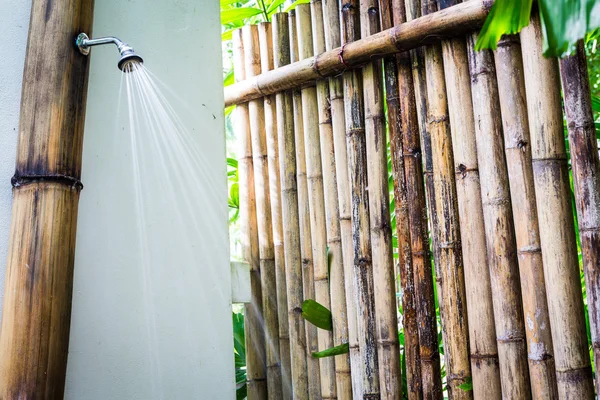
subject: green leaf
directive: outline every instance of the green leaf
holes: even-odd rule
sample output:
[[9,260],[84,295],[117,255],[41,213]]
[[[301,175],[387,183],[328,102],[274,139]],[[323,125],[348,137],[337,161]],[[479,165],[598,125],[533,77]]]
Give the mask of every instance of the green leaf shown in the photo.
[[548,56],[557,56],[562,57],[571,53],[574,49],[577,41],[585,37],[586,33],[600,26],[600,1],[596,0],[538,0],[544,36],[544,55]]
[[241,2],[241,0],[220,0],[220,5],[221,9],[222,9],[231,5]]
[[289,6],[285,9],[285,12],[289,12],[291,10],[295,9],[296,7],[297,6],[301,4],[306,4],[310,3],[310,0],[296,0]]
[[276,12],[279,8],[285,1],[286,0],[274,0],[269,6],[267,10],[267,14],[270,16]]
[[228,166],[233,168],[236,169],[238,168],[238,160],[234,158],[228,157],[227,160],[227,164]]
[[311,299],[307,299],[302,304],[302,317],[306,320],[319,328],[330,331],[333,331],[332,315],[330,311],[325,307],[319,303]]
[[349,343],[345,343],[319,352],[313,352],[312,354],[313,358],[322,358],[334,356],[349,353]]
[[496,49],[499,40],[505,34],[513,34],[518,33],[521,29],[529,24],[532,0],[496,0],[493,5],[480,33],[475,46],[476,50],[489,49]]
[[235,183],[231,185],[230,192],[230,196],[228,201],[229,205],[230,208],[239,209],[239,183]]
[[223,83],[223,84],[225,87],[230,85],[234,83],[234,73],[233,69],[232,69],[228,71],[224,78]]
[[221,10],[221,23],[222,25],[242,20],[262,13],[261,9],[250,7],[244,7],[242,8],[238,8]]
[[600,113],[600,97],[593,95],[591,97],[592,107],[593,111],[599,113]]
[[221,36],[221,40],[223,41],[227,41],[232,40],[232,34],[235,29],[229,29],[223,32],[222,32]]
[[467,378],[466,376],[465,382],[458,386],[458,388],[464,391],[469,391],[473,390],[472,378],[469,375]]

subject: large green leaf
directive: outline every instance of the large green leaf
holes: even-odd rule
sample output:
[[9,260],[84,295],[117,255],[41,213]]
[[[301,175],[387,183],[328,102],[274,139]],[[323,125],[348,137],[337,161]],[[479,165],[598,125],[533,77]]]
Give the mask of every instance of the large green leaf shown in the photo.
[[307,299],[302,304],[302,317],[311,323],[319,328],[330,331],[333,331],[332,315],[330,311],[325,307],[319,303],[311,299]]
[[349,353],[349,343],[345,343],[319,352],[313,352],[312,355],[315,358],[322,358],[334,356]]
[[285,9],[285,12],[288,12],[294,9],[299,5],[302,4],[306,4],[310,3],[310,0],[296,0],[289,6]]
[[221,24],[223,25],[243,20],[243,19],[251,17],[262,13],[261,9],[250,7],[239,8],[227,9],[221,10]]
[[503,34],[513,34],[518,33],[521,29],[529,24],[532,0],[496,0],[480,32],[476,45],[476,50],[487,49],[496,49],[498,42]]
[[544,54],[547,56],[557,56],[561,57],[567,55],[572,52],[577,41],[585,36],[586,32],[590,31],[600,26],[600,1],[596,0],[539,0],[540,15],[542,20],[544,35]]
[[[600,26],[600,0],[539,0],[538,3],[544,37],[544,55],[549,56],[564,56],[572,52],[577,41],[585,36],[587,32],[594,30]],[[496,0],[484,24],[476,44],[476,49],[479,50],[488,48],[495,49],[502,35],[518,33],[523,27],[528,25],[533,0]]]

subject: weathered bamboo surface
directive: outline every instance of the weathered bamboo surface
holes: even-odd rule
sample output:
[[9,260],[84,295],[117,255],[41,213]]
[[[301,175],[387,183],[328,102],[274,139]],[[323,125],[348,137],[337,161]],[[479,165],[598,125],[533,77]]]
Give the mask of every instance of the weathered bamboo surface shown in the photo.
[[592,344],[596,369],[596,392],[600,391],[600,322],[600,165],[596,132],[592,111],[589,82],[584,44],[580,41],[575,54],[561,60],[560,65],[570,146],[577,213],[583,260]]
[[[271,207],[269,188],[269,177],[267,153],[265,103],[263,99],[249,101],[250,130],[254,175],[256,207],[256,217],[258,228],[258,240],[261,284],[262,291],[263,319],[265,334],[265,351],[267,374],[267,392],[269,400],[282,398],[281,368],[280,359],[276,278]],[[261,66],[258,26],[251,25],[243,28],[245,70],[246,76],[254,76],[260,72]],[[269,104],[269,124],[273,124],[273,114]]]
[[[362,66],[366,147],[370,234],[371,238],[371,256],[372,260],[377,341],[381,397],[385,399],[401,399],[401,385],[395,279],[393,259],[392,237],[389,206],[389,192],[387,166],[386,126],[385,122],[382,74],[382,62],[378,60]],[[368,37],[380,31],[378,0],[362,0],[360,4],[360,15],[361,37]]]
[[[477,32],[456,31],[466,36],[429,38],[408,52],[368,53],[356,64],[345,51],[360,42],[381,39],[379,29],[402,32],[413,21],[434,23],[442,11],[457,10],[466,15],[447,14],[449,23],[471,14],[479,2],[433,1],[315,0],[273,17],[273,32],[267,22],[258,27],[261,47],[259,54],[251,27],[242,47],[240,32],[234,33],[237,63],[244,52],[250,57],[236,74],[238,81],[246,73],[290,79],[284,86],[274,86],[236,107],[236,129],[241,142],[240,187],[244,257],[251,263],[254,306],[247,306],[248,367],[249,398],[347,399],[408,399],[593,398],[593,388],[588,346],[598,353],[598,232],[600,224],[599,164],[583,49],[561,63],[574,181],[593,342],[587,342],[576,246],[560,95],[558,61],[541,57],[541,35],[537,15],[521,34],[523,53],[517,36],[503,37],[496,52],[474,50]],[[313,298],[331,310],[332,330],[318,328],[302,319],[301,302]],[[337,50],[342,73],[332,77],[320,63],[321,57]],[[345,345],[350,353],[316,359],[311,353]],[[299,78],[291,67],[316,58],[318,66]],[[441,370],[436,311],[439,304],[445,368]],[[280,387],[273,385],[269,377],[278,366],[282,369]],[[277,362],[269,337],[279,345],[280,366]],[[264,316],[265,337],[259,321],[261,309],[269,307]],[[279,331],[274,329],[268,314],[279,318]],[[400,293],[396,297],[395,278],[400,278]],[[393,249],[397,249],[398,265],[394,266]]]
[[[303,288],[300,243],[300,232],[298,208],[298,193],[296,181],[296,163],[295,136],[293,117],[293,104],[292,95],[290,91],[276,94],[276,104],[280,174],[284,254],[285,258],[285,271],[287,298],[287,315],[280,322],[280,328],[288,319],[288,326],[290,349],[290,370],[291,392],[286,394],[284,386],[284,399],[296,397],[301,398],[308,398],[306,334],[304,323],[300,310],[303,299]],[[289,64],[290,58],[288,17],[286,13],[277,13],[273,17],[274,68]]]
[[504,146],[510,184],[513,216],[519,265],[524,317],[527,340],[530,378],[533,399],[558,399],[551,332],[540,243],[534,184],[523,70],[520,43],[517,36],[509,36],[503,38],[494,54],[504,135]]
[[[287,322],[287,299],[284,252],[281,201],[281,191],[278,140],[276,96],[272,95],[264,98],[265,124],[267,154],[269,193],[271,208],[276,286],[276,295],[278,319],[282,397],[287,399],[292,398],[290,376],[291,376],[289,330]],[[261,71],[263,73],[273,69],[274,63],[272,29],[270,23],[260,23],[258,27],[260,49]]]
[[540,237],[552,334],[559,398],[591,399],[594,395],[581,290],[572,208],[570,202],[570,192],[568,170],[563,128],[558,63],[556,59],[544,58],[542,54],[542,34],[538,15],[534,14],[530,25],[522,30],[521,37],[533,165],[535,192],[540,228]]
[[426,43],[436,42],[440,37],[449,36],[455,36],[469,32],[481,26],[492,4],[487,0],[472,0],[438,12],[433,15],[428,15],[362,39],[357,38],[341,47],[303,60],[230,86],[225,89],[225,106],[229,106],[302,85],[320,78],[336,75],[350,68],[359,66],[371,60],[373,54],[379,57],[418,47]]
[[[352,218],[354,282],[358,333],[362,369],[359,371],[363,398],[380,398],[377,344],[377,336],[375,330],[375,310],[370,233],[367,167],[367,155],[365,129],[365,116],[362,75],[360,71],[354,70],[343,73],[347,153],[351,193],[351,212]],[[359,5],[356,0],[350,0],[341,2],[342,42],[345,46],[360,38],[360,26]]]
[[[297,171],[296,175],[298,190],[298,205],[300,220],[301,254],[303,269],[304,293],[304,299],[315,299],[314,267],[313,266],[310,215],[308,196],[308,187],[306,169],[306,158],[305,151],[302,96],[299,90],[294,90],[293,95],[294,124]],[[319,360],[312,357],[312,353],[319,350],[316,326],[306,322],[307,354],[307,368],[310,399],[319,399],[321,395],[321,381]],[[290,34],[290,54],[292,63],[299,59],[296,10],[292,10],[289,14]]]
[[[319,130],[322,172],[324,191],[327,239],[329,284],[331,299],[331,308],[333,323],[333,345],[338,346],[344,343],[348,343],[348,335],[344,273],[341,236],[339,218],[339,206],[332,117],[329,80],[319,80],[316,86],[317,94]],[[341,398],[352,398],[352,389],[349,359],[347,354],[335,356],[336,397]],[[315,55],[324,52],[326,48],[324,26],[324,12],[322,2],[313,0],[310,4],[313,35],[313,51]]]
[[[247,104],[240,104],[234,111],[234,122],[239,145],[238,156],[238,170],[240,209],[240,222],[242,258],[249,264],[250,268],[251,302],[245,305],[245,327],[246,349],[247,384],[248,397],[252,399],[267,399],[264,329],[262,323],[262,293],[260,277],[260,267],[258,245],[258,231],[256,218],[256,204],[254,188],[254,174],[250,130],[249,112]],[[235,80],[245,79],[244,47],[241,29],[233,32],[234,62]]]
[[467,48],[471,80],[477,154],[481,179],[481,195],[484,213],[488,261],[492,286],[492,293],[502,388],[502,396],[510,398],[527,399],[531,397],[527,359],[527,350],[522,306],[516,245],[507,170],[504,153],[503,135],[497,84],[493,56],[490,50],[475,52],[476,34],[467,39]]
[[39,0],[33,0],[24,70],[15,175],[12,180],[13,190],[12,217],[4,288],[2,328],[0,339],[0,397],[6,399],[63,398],[68,353],[76,230],[79,194],[81,189],[81,164],[88,76],[89,59],[80,55],[73,45],[74,38],[81,30],[92,31],[93,2],[86,0],[51,3]]

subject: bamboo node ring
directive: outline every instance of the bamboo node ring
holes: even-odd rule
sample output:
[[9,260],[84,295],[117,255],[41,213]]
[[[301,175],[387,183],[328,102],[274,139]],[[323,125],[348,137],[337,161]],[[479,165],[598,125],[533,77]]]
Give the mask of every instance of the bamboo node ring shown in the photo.
[[13,188],[17,188],[31,183],[40,182],[53,182],[66,185],[71,187],[80,192],[83,188],[83,183],[78,179],[67,175],[59,174],[52,174],[38,175],[34,174],[26,175],[21,175],[17,173],[11,178],[11,184]]
[[348,43],[345,43],[341,46],[340,51],[338,56],[340,61],[347,69],[351,67],[345,62],[343,55],[345,48],[347,44]]

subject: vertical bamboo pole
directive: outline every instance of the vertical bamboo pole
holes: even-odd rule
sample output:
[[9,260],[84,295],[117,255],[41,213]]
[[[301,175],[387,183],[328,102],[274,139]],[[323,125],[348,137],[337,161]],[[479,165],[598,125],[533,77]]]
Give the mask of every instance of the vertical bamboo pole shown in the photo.
[[[358,339],[357,316],[354,285],[353,256],[350,185],[347,156],[346,139],[346,131],[343,88],[343,80],[340,75],[329,79],[330,97],[330,109],[335,159],[335,169],[337,177],[339,209],[339,219],[344,271],[344,281],[346,300],[346,310],[351,371],[360,371],[361,367],[360,354]],[[323,9],[324,21],[324,31],[326,50],[331,50],[341,45],[340,18],[339,2],[335,0],[325,0]],[[351,374],[352,384],[352,391],[355,398],[362,398],[361,373]],[[340,390],[338,397],[344,398],[344,392]]]
[[[409,206],[407,198],[407,184],[405,175],[403,143],[403,122],[401,113],[406,110],[401,109],[398,81],[399,77],[396,62],[397,55],[384,58],[386,94],[388,123],[394,190],[396,229],[398,244],[398,266],[402,296],[402,325],[404,332],[404,353],[406,368],[407,391],[406,396],[410,399],[418,399],[423,397],[419,344],[419,333],[417,316],[416,293],[415,282],[413,274],[413,264],[409,215]],[[383,28],[392,27],[392,13],[390,1],[380,1],[380,9]],[[408,52],[397,56],[398,58],[408,56]]]
[[521,39],[531,140],[536,201],[539,219],[541,244],[552,332],[559,398],[592,399],[593,387],[585,324],[572,212],[570,201],[568,169],[565,149],[557,59],[544,58],[542,54],[542,34],[538,15],[534,14],[529,26],[522,30]]
[[[498,362],[498,353],[495,332],[492,294],[486,247],[484,219],[481,196],[479,170],[476,147],[475,132],[468,65],[465,42],[462,37],[442,41],[451,132],[461,237],[468,313],[471,365],[473,385],[473,394],[474,398],[498,399],[502,396]],[[455,5],[456,1],[444,2],[443,6]]]
[[[327,308],[331,308],[329,285],[326,220],[323,180],[319,137],[320,133],[318,110],[317,91],[315,87],[308,87],[301,90],[302,99],[304,134],[304,141],[306,156],[306,169],[308,184],[308,193],[313,259],[314,264],[315,300]],[[313,56],[313,37],[311,25],[310,4],[301,4],[296,9],[296,13],[298,33],[298,52],[300,60]],[[336,398],[335,364],[332,358],[328,357],[320,359],[321,383],[321,395],[323,399]],[[331,332],[321,329],[317,331],[319,350],[324,350],[333,347],[333,336]]]
[[558,399],[551,334],[541,250],[539,240],[539,234],[529,135],[522,60],[520,45],[517,36],[507,36],[500,41],[494,56],[498,83],[498,88],[504,135],[504,142],[512,202],[512,208],[520,273],[526,334],[527,338],[530,380],[533,399]]
[[[303,300],[302,271],[302,265],[300,245],[300,230],[298,208],[298,193],[296,179],[296,157],[294,123],[293,102],[291,91],[287,91],[276,94],[276,104],[279,156],[281,176],[281,191],[283,235],[287,297],[287,306],[290,345],[292,398],[303,399],[308,399],[307,359],[305,323],[300,311]],[[273,17],[274,67],[277,68],[290,63],[290,51],[288,15],[284,13],[276,13]],[[286,319],[280,319],[280,327]],[[283,397],[287,399],[285,391]]]
[[[442,392],[439,351],[435,306],[435,298],[428,240],[427,217],[418,117],[410,53],[403,52],[397,55],[397,70],[399,109],[400,107],[400,132],[402,139],[401,156],[404,162],[404,172],[407,188],[407,205],[408,209],[412,259],[412,270],[415,287],[416,305],[419,339],[419,355],[423,397],[429,399],[442,397]],[[407,14],[404,3],[400,2],[393,7],[393,19],[385,18],[382,7],[382,28],[386,29],[394,25],[398,25],[407,21]],[[392,122],[390,106],[388,102],[388,114]],[[394,141],[390,123],[390,141]]]
[[[290,359],[289,325],[287,321],[288,317],[284,251],[281,200],[281,194],[280,171],[278,149],[276,95],[271,95],[264,98],[265,122],[269,183],[269,195],[271,206],[276,284],[276,294],[278,317],[279,340],[281,369],[282,396],[287,399],[292,398],[290,377],[291,372]],[[260,23],[258,27],[261,62],[261,73],[272,70],[274,65],[272,31],[270,23]]]
[[0,342],[0,397],[6,399],[63,398],[69,338],[76,230],[79,194],[81,189],[81,163],[89,60],[78,52],[74,45],[75,36],[83,30],[90,31],[92,24],[93,2],[85,0],[70,2],[51,2],[34,0],[32,6],[28,42],[24,69],[18,143],[15,175],[12,180],[13,190],[12,216],[4,293],[2,327]]
[[[333,345],[337,346],[348,342],[348,334],[343,260],[339,213],[336,166],[336,156],[334,147],[332,114],[330,94],[329,80],[319,80],[316,87],[317,91],[318,115],[320,144],[324,191],[327,238],[329,253],[329,281],[331,296],[331,309],[333,320]],[[349,359],[347,353],[335,357],[335,371],[337,392],[337,398],[352,398],[352,390]],[[311,1],[311,10],[314,54],[324,53],[326,49],[323,17],[323,8],[321,0]],[[343,119],[343,110],[335,110],[341,113]],[[339,129],[344,127],[335,126]]]
[[[382,75],[382,64],[380,60],[365,64],[362,69],[363,84],[368,185],[369,217],[371,238],[375,309],[381,398],[398,400],[401,396],[401,386],[395,279],[389,206],[389,193],[387,163],[387,148]],[[360,4],[361,37],[367,37],[380,31],[379,9],[377,0],[362,0]]]
[[500,366],[502,393],[503,397],[524,399],[531,398],[527,360],[527,352],[519,276],[517,253],[507,169],[505,161],[502,126],[495,70],[491,51],[486,50],[476,52],[474,47],[478,35],[474,34],[467,37],[467,47],[471,80],[478,162],[481,176],[481,195],[484,213],[488,259],[492,286],[494,311]]
[[[369,207],[367,173],[367,162],[365,128],[365,118],[363,104],[363,89],[362,74],[357,69],[343,73],[348,166],[350,178],[352,217],[354,281],[358,334],[362,368],[360,374],[363,398],[376,398],[380,397],[378,362],[377,336],[373,329],[375,325],[375,310],[369,223]],[[342,42],[345,44],[360,39],[359,6],[357,0],[343,0],[341,4],[342,24]],[[343,50],[340,55],[343,60]]]
[[[435,205],[435,197],[433,179],[433,166],[430,134],[427,129],[427,98],[425,64],[425,47],[420,47],[410,51],[414,89],[417,111],[417,116],[419,127],[421,148],[423,155],[423,172],[426,191],[427,215],[429,222],[430,236],[432,243],[432,249],[434,266],[436,275],[440,276],[438,271],[439,261],[439,254],[436,242],[437,235],[434,233],[434,229],[438,226]],[[405,4],[407,20],[408,22],[421,16],[421,0],[405,0]],[[435,285],[437,290],[437,296],[441,298],[441,287],[439,279],[436,279]]]
[[[302,98],[300,90],[294,90],[293,95],[294,123],[297,170],[298,202],[300,221],[301,252],[303,267],[304,299],[315,299],[314,270],[313,266],[310,215],[308,196],[308,185],[307,181],[303,115]],[[321,399],[321,380],[319,360],[312,357],[312,353],[319,350],[316,326],[306,322],[307,352],[307,363],[309,390],[309,397],[311,399]],[[289,14],[290,36],[290,48],[291,62],[299,61],[298,48],[298,40],[296,18],[296,10],[291,10]]]
[[[435,198],[438,228],[433,230],[437,237],[437,243],[439,250],[439,278],[442,289],[441,311],[447,380],[449,396],[454,399],[471,399],[473,395],[471,391],[465,391],[459,388],[471,375],[468,350],[469,344],[469,335],[466,305],[465,280],[462,261],[460,231],[457,204],[457,192],[454,176],[454,162],[444,75],[444,64],[441,46],[432,44],[426,48],[425,58],[428,105],[428,130],[431,136]],[[423,2],[423,15],[435,11],[436,3]]]
[[[256,201],[256,215],[258,226],[258,240],[259,250],[265,336],[265,346],[267,377],[267,391],[270,399],[278,399],[282,398],[281,377],[281,369],[279,352],[276,280],[271,213],[271,206],[269,194],[269,178],[268,174],[265,121],[264,99],[257,99],[249,102],[250,127],[254,174]],[[258,30],[256,24],[242,28],[242,33],[244,40],[245,71],[248,78],[259,74],[261,69]]]
[[[247,391],[249,400],[262,399],[267,399],[264,332],[262,322],[262,293],[260,277],[260,268],[258,244],[258,232],[256,216],[256,204],[254,186],[254,174],[252,153],[248,103],[236,105],[234,112],[235,129],[239,144],[238,164],[239,184],[241,245],[243,259],[250,264],[251,301],[245,307],[246,366],[247,370]],[[235,81],[241,81],[245,79],[244,46],[241,29],[233,32],[234,64]]]
[[580,236],[583,256],[589,316],[596,371],[596,391],[600,393],[600,165],[594,120],[592,112],[589,82],[584,44],[580,41],[575,54],[561,60],[560,65],[568,126],[574,185]]

